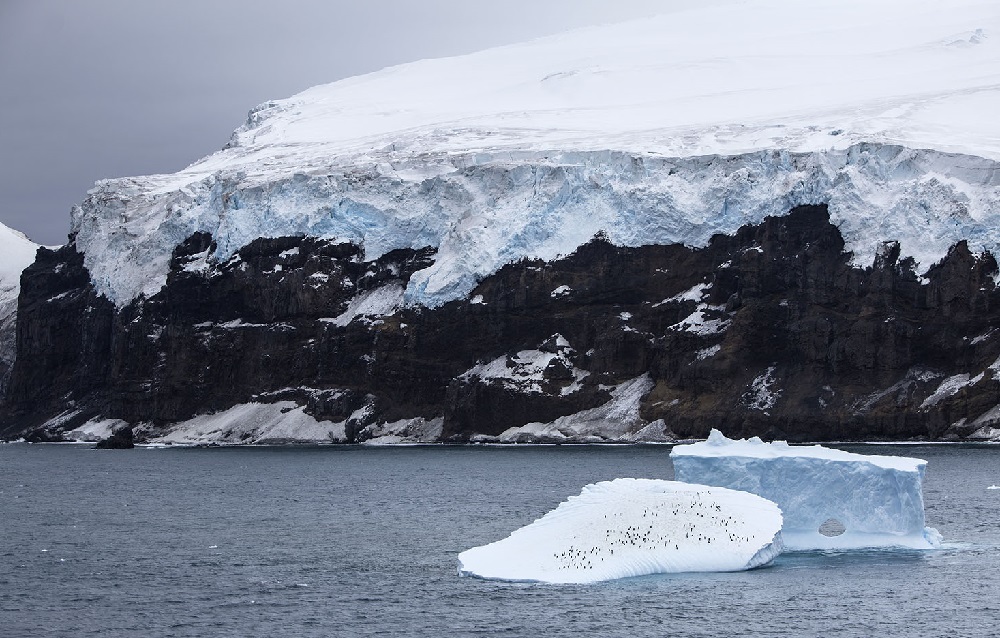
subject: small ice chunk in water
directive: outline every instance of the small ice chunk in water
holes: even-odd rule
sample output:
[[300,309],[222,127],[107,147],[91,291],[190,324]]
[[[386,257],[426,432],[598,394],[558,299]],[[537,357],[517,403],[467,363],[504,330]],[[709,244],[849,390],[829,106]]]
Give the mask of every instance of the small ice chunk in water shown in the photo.
[[660,573],[739,571],[765,565],[781,552],[782,513],[774,503],[752,494],[721,488],[660,480],[621,478],[585,486],[580,495],[565,500],[554,510],[502,540],[459,553],[459,574],[501,580],[558,583],[585,583]]

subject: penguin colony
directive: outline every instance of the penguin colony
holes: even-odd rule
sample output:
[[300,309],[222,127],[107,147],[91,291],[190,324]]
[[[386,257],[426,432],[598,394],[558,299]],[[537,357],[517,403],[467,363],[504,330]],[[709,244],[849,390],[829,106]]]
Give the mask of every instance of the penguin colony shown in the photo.
[[576,544],[584,539],[575,534],[566,550],[553,553],[556,568],[560,570],[590,570],[616,555],[620,558],[630,552],[652,552],[657,551],[682,552],[700,547],[721,546],[725,543],[736,544],[749,544],[756,541],[756,535],[748,530],[744,520],[722,515],[723,507],[712,498],[711,490],[660,495],[656,502],[644,504],[640,523],[635,521],[631,508],[603,515],[603,519],[594,522],[595,526],[605,528],[586,535],[588,539],[604,538],[601,544]]

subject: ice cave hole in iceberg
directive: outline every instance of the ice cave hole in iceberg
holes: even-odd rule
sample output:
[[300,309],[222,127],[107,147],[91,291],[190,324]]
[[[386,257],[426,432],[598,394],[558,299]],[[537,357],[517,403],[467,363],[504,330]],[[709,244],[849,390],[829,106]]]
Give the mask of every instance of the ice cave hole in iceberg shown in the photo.
[[716,429],[705,442],[675,446],[671,452],[676,480],[728,488],[753,493],[775,502],[781,509],[784,519],[782,535],[786,549],[794,550],[885,548],[929,549],[940,546],[940,533],[925,526],[922,484],[926,461],[914,458],[857,454],[818,446],[791,446],[781,440],[766,444],[758,438],[730,440]]

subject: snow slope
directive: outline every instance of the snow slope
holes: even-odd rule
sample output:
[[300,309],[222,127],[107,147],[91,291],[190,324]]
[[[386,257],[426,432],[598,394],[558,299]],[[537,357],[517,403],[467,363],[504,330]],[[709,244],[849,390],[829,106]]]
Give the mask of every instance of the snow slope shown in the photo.
[[[0,364],[10,365],[14,359],[16,314],[21,272],[34,261],[38,245],[33,243],[22,234],[0,223]],[[3,367],[0,367],[0,380],[2,380]]]
[[10,228],[0,223],[0,305],[12,300],[16,301],[19,292],[20,276],[22,271],[33,262],[38,246],[21,233]]
[[767,564],[781,552],[782,514],[774,503],[745,492],[660,480],[622,478],[584,486],[580,495],[569,498],[552,511],[500,541],[459,553],[459,574],[494,579],[559,583],[584,583],[659,573],[741,571]]
[[472,437],[473,442],[526,443],[545,441],[583,443],[653,441],[665,442],[674,440],[664,434],[665,425],[661,419],[649,424],[639,415],[641,399],[647,395],[654,384],[647,373],[618,385],[611,393],[611,400],[600,406],[558,418],[550,423],[534,422],[508,429],[497,436],[476,435]]
[[941,534],[925,525],[922,482],[926,461],[913,458],[856,454],[818,446],[790,446],[782,441],[766,443],[757,438],[732,440],[714,430],[705,442],[675,446],[671,453],[677,480],[743,490],[776,502],[784,515],[783,539],[786,546],[793,550],[843,548],[898,547],[924,549],[939,546]]
[[790,0],[736,0],[639,21],[591,28],[460,57],[416,62],[314,88],[255,108],[226,148],[175,174],[104,181],[74,210],[73,229],[98,289],[120,305],[162,288],[172,247],[197,230],[214,234],[221,260],[256,237],[307,234],[362,243],[369,259],[398,247],[438,247],[438,260],[411,280],[405,301],[433,306],[466,295],[481,276],[522,257],[551,258],[571,251],[602,229],[619,245],[680,242],[702,246],[714,232],[728,232],[801,203],[828,203],[859,263],[869,262],[881,240],[900,240],[906,253],[927,267],[958,239],[968,238],[974,250],[1000,247],[1000,99],[1000,5],[992,0],[817,0],[806,5]]

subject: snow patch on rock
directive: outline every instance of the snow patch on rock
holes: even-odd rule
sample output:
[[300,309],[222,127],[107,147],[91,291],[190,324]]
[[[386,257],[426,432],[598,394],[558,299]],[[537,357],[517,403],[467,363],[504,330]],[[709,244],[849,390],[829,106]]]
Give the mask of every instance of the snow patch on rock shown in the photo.
[[653,305],[654,308],[669,303],[679,303],[687,301],[701,302],[711,288],[711,284],[705,283],[699,283],[688,290],[680,293]]
[[702,349],[697,352],[696,355],[697,360],[704,360],[713,357],[721,351],[721,345],[717,344],[706,348]]
[[751,409],[765,412],[775,406],[780,396],[782,391],[774,389],[774,385],[776,381],[774,376],[775,366],[771,366],[751,382],[747,391],[742,397],[747,406]]
[[122,420],[97,418],[88,421],[72,430],[63,433],[63,437],[69,441],[84,442],[97,442],[106,439],[112,435],[114,431],[120,427],[131,427],[128,423]]
[[921,403],[920,409],[926,409],[935,405],[941,401],[956,394],[964,388],[968,386],[974,385],[984,378],[985,373],[981,373],[972,378],[969,374],[960,374],[949,377],[943,380],[936,390]]
[[709,336],[724,332],[730,326],[730,320],[721,316],[723,307],[700,304],[696,310],[676,324],[671,325],[666,329],[681,332],[687,332],[701,336]]
[[240,404],[221,412],[199,416],[167,426],[164,431],[160,430],[150,431],[154,434],[148,437],[148,442],[156,444],[180,444],[193,445],[216,444],[257,444],[297,442],[302,443],[342,443],[347,441],[345,422],[320,421],[305,413],[305,408],[292,401],[281,401],[273,403],[252,403]]
[[995,441],[1000,441],[1000,405],[996,405],[982,414],[969,424],[977,429],[967,438],[973,439]]
[[335,318],[324,318],[319,321],[333,324],[339,327],[345,327],[355,319],[360,318],[370,321],[377,321],[379,318],[392,315],[403,306],[404,288],[398,284],[390,284],[379,288],[360,293],[351,299],[346,310]]
[[918,386],[941,378],[944,374],[931,370],[917,367],[907,371],[904,378],[885,389],[874,392],[858,401],[855,406],[856,410],[861,413],[867,412],[884,399],[895,396],[897,402],[908,400],[909,394]]
[[608,402],[598,407],[562,417],[548,423],[531,423],[508,429],[495,438],[477,434],[470,439],[475,442],[521,443],[544,442],[599,443],[614,442],[658,442],[673,441],[672,437],[666,434],[663,422],[658,420],[658,427],[645,421],[639,415],[642,398],[652,389],[654,383],[648,375],[642,375],[615,387]]
[[572,378],[572,382],[562,388],[562,393],[567,394],[579,389],[581,381],[588,376],[589,372],[576,367],[570,358],[573,349],[565,338],[557,334],[550,339],[551,344],[541,344],[542,349],[522,350],[513,355],[505,355],[484,363],[480,363],[461,374],[458,378],[468,383],[482,382],[502,384],[507,389],[524,393],[542,393],[547,371],[559,371],[558,377]]
[[999,358],[988,367],[988,371],[992,372],[991,378],[995,381],[1000,381],[1000,358]]
[[428,419],[418,417],[390,422],[368,425],[358,433],[358,437],[364,445],[421,444],[438,442],[442,433],[444,421],[443,417]]

